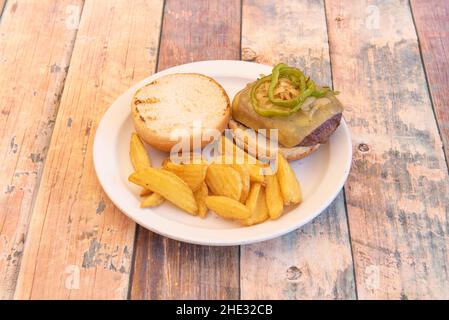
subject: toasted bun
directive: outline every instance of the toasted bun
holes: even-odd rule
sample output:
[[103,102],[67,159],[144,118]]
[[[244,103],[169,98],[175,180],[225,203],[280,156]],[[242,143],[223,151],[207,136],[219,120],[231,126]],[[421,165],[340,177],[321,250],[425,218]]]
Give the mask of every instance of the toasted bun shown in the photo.
[[[278,151],[289,161],[302,159],[307,156],[314,151],[318,149],[319,145],[309,146],[305,147],[301,146],[293,147],[291,148],[279,147],[275,150],[266,150],[269,145],[268,140],[265,145],[257,144],[257,140],[255,140],[255,137],[248,136],[244,131],[248,128],[242,124],[237,122],[234,120],[230,120],[229,124],[229,128],[233,130],[234,134],[234,138],[237,145],[244,149],[253,156],[259,158],[257,159],[266,160],[277,153],[275,152]],[[255,153],[254,148],[248,148],[248,144],[257,146]]]
[[[204,75],[192,73],[179,73],[163,76],[141,88],[134,95],[131,106],[132,112],[132,117],[136,131],[145,142],[160,150],[169,151],[182,138],[174,139],[170,136],[174,130],[180,129],[187,133],[182,137],[193,139],[193,129],[196,123],[201,124],[201,133],[212,128],[221,132],[226,128],[230,118],[230,101],[224,89],[213,79]],[[201,146],[205,146],[212,138],[201,141]]]

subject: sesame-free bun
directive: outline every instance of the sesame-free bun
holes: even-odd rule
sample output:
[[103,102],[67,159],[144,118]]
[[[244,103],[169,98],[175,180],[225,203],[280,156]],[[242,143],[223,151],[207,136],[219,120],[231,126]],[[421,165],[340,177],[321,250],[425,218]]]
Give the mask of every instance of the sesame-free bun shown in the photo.
[[[138,134],[148,144],[162,151],[170,151],[174,145],[178,143],[180,139],[174,139],[169,135],[175,130],[181,129],[188,134],[188,138],[192,141],[193,137],[194,127],[201,123],[201,133],[211,129],[215,129],[221,132],[226,128],[230,118],[230,101],[224,89],[213,79],[205,75],[193,73],[178,73],[163,76],[137,90],[132,100],[131,106],[133,123]],[[209,137],[201,142],[201,146],[205,146],[212,139]]]

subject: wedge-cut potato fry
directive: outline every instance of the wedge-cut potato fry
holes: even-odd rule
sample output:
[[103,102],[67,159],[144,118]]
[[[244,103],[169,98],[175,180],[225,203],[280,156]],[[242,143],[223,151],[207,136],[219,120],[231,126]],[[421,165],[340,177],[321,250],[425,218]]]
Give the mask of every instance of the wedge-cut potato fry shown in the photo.
[[234,158],[234,162],[239,163],[256,164],[260,164],[260,161],[259,161],[254,157],[249,154],[244,150],[238,146],[232,141],[224,136],[222,136],[220,142],[220,146],[219,151],[221,154],[225,154]]
[[263,174],[261,173],[261,169],[260,165],[248,164],[247,165],[250,174],[250,178],[251,182],[256,182],[264,184],[265,183],[265,179]]
[[280,188],[277,176],[274,174],[265,176],[266,186],[266,201],[268,209],[269,214],[271,219],[276,219],[282,214],[283,208],[283,199]]
[[145,197],[151,195],[153,192],[147,189],[142,189],[140,192],[140,196],[143,197]]
[[250,179],[249,170],[247,166],[236,164],[232,164],[231,167],[237,171],[240,175],[242,182],[242,188],[241,195],[239,201],[243,203],[245,203],[246,200],[248,196],[250,188]]
[[170,161],[166,161],[163,165],[164,169],[165,169],[174,173],[187,183],[194,192],[198,190],[201,186],[205,179],[208,164],[180,164],[174,163]]
[[206,199],[206,206],[220,216],[227,219],[235,219],[240,220],[248,218],[251,214],[250,210],[244,205],[236,200],[228,197],[222,196],[207,196]]
[[207,208],[205,200],[208,195],[208,188],[205,182],[203,182],[200,188],[195,192],[194,191],[194,196],[197,202],[198,208],[198,215],[202,218],[206,217],[207,213]]
[[251,216],[245,219],[239,220],[242,224],[247,226],[261,223],[265,221],[269,218],[269,214],[267,205],[266,200],[266,196],[265,189],[259,184],[254,184],[252,188],[246,205],[251,212]]
[[296,177],[295,173],[286,159],[278,152],[278,167],[277,176],[281,192],[285,205],[297,204],[302,201],[302,195],[299,182]]
[[206,182],[208,186],[214,195],[225,196],[234,199],[238,201],[241,196],[243,185],[239,172],[238,172],[230,166],[226,165],[212,164],[207,168],[206,178]]
[[238,161],[230,155],[226,154],[221,154],[221,155],[214,159],[214,163],[219,164],[237,165],[246,167],[250,175],[250,181],[252,182],[256,182],[264,184],[264,176],[262,171],[260,170],[262,166],[265,166],[262,164],[250,164],[246,162],[242,161]]
[[182,209],[193,215],[198,214],[198,207],[192,191],[189,187],[186,182],[185,182],[175,174],[169,171],[162,169],[156,169],[149,167],[148,168],[132,173],[129,178],[129,181],[152,191],[161,195],[166,199]]
[[250,192],[247,199],[245,204],[252,213],[253,213],[256,207],[259,196],[259,194],[262,188],[262,185],[259,183],[253,183],[251,187]]
[[151,162],[147,152],[143,143],[137,133],[133,133],[131,137],[130,144],[130,158],[133,166],[136,171],[139,171],[148,167],[151,167]]
[[164,202],[166,200],[159,194],[155,193],[151,193],[151,194],[141,201],[140,207],[142,208],[153,207],[158,206]]
[[[137,133],[132,133],[130,144],[130,158],[135,171],[138,171],[151,166],[151,159],[150,159],[143,143]],[[140,196],[149,196],[152,192],[148,190],[144,189],[140,191]]]

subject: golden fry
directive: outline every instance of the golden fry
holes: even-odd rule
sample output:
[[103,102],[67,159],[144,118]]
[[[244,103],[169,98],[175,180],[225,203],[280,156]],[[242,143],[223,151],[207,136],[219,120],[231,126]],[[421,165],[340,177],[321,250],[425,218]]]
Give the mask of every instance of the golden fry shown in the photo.
[[259,161],[254,157],[249,154],[244,150],[235,144],[232,140],[228,139],[224,136],[222,136],[220,141],[220,145],[219,152],[222,154],[233,157],[235,163],[260,164],[260,161]]
[[146,168],[151,166],[151,162],[147,152],[143,143],[137,133],[133,133],[131,137],[130,144],[130,158],[133,166],[136,171],[139,171]]
[[250,175],[251,182],[256,182],[264,184],[265,183],[265,179],[263,174],[261,172],[261,167],[258,165],[253,164],[249,164],[247,165]]
[[277,176],[281,192],[285,205],[296,204],[300,203],[302,200],[302,196],[300,186],[295,174],[293,170],[287,160],[279,153],[278,156],[278,165]]
[[156,169],[149,167],[130,175],[129,181],[148,189],[163,196],[164,198],[193,215],[198,214],[198,207],[192,191],[189,187],[186,182],[185,182],[175,174],[169,171],[162,169]]
[[140,192],[140,196],[143,197],[145,197],[151,195],[153,192],[147,189],[142,189]]
[[164,169],[165,169],[174,173],[187,183],[194,192],[198,190],[201,186],[206,176],[207,164],[177,164],[170,161],[166,161],[163,165]]
[[249,170],[246,166],[237,164],[232,164],[231,167],[237,171],[240,175],[242,182],[242,188],[241,195],[239,201],[243,203],[245,203],[246,200],[248,196],[250,188],[250,179]]
[[239,172],[238,172],[230,166],[226,165],[212,164],[207,168],[206,178],[206,182],[213,194],[218,195],[225,196],[234,199],[238,201],[241,197],[243,185]]
[[232,155],[226,154],[221,154],[220,156],[216,158],[214,162],[218,164],[228,164],[234,167],[234,165],[244,166],[249,173],[251,182],[256,182],[264,184],[264,176],[260,169],[264,165],[260,164],[251,164],[246,161],[237,161],[242,159],[241,158],[239,159],[233,158]]
[[265,189],[259,184],[254,184],[250,192],[246,206],[247,206],[251,213],[251,216],[245,219],[239,220],[242,224],[247,226],[261,223],[265,221],[269,218],[269,214],[267,205],[266,200],[266,196]]
[[206,217],[207,213],[206,198],[208,195],[208,188],[205,182],[203,182],[200,188],[195,192],[194,191],[194,196],[197,202],[198,208],[198,215],[202,218]]
[[142,208],[159,206],[159,205],[163,203],[165,199],[159,194],[155,193],[151,193],[151,194],[141,201],[140,207]]
[[256,207],[259,196],[260,191],[262,188],[261,184],[259,183],[256,183],[252,184],[248,197],[245,204],[252,213],[253,213]]
[[236,200],[223,196],[207,196],[206,199],[206,206],[220,216],[227,219],[236,219],[240,220],[248,218],[251,214],[250,210],[244,205]]
[[265,176],[266,186],[266,200],[269,214],[271,219],[276,219],[282,214],[283,208],[283,199],[280,188],[277,176],[274,174]]

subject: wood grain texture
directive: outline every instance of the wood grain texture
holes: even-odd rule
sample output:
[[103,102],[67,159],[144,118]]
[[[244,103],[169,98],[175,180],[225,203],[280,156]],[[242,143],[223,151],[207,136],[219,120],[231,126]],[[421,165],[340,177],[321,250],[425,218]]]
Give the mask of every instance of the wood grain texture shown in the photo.
[[118,1],[106,0],[86,0],[84,7],[67,78],[35,206],[25,247],[25,251],[15,295],[16,298],[62,298],[67,299],[90,298],[106,298],[115,299],[127,297],[135,231],[135,224],[113,206],[100,187],[94,171],[92,157],[92,145],[96,127],[101,117],[110,104],[125,90],[135,82],[152,73],[155,67],[163,2],[159,0]]
[[3,11],[6,1],[7,0],[0,0],[0,20],[1,18]]
[[346,195],[357,282],[358,297],[362,299],[449,299],[449,238],[448,234],[449,192],[449,180],[441,143],[428,94],[415,31],[409,6],[407,1],[370,1],[328,0],[326,5],[334,86],[343,93],[339,96],[346,107],[346,114],[352,133],[354,148],[353,166],[346,187]]
[[[131,295],[131,299],[237,299],[239,295],[239,247],[214,247],[190,245],[165,238],[139,227],[137,240],[135,265]],[[171,66],[200,60],[215,59],[239,59],[240,53],[240,2],[236,0],[228,1],[179,1],[167,0],[165,6],[158,68],[161,70]]]
[[[241,246],[241,298],[249,299],[355,299],[355,286],[343,194],[341,193],[330,207],[311,223],[283,237],[258,244]],[[281,1],[243,1],[242,53],[243,59],[272,65],[281,61],[301,68],[318,83],[331,85],[331,77],[324,5],[322,1]]]
[[[0,150],[1,156],[0,164],[0,299],[12,298],[17,278],[29,221],[54,125],[55,119],[77,29],[67,25],[68,19],[76,21],[77,17],[71,18],[67,8],[82,10],[82,1],[11,1],[7,4],[1,18],[0,29]],[[3,4],[0,0],[0,13]]]
[[449,1],[441,0],[431,0],[427,1],[421,0],[411,0],[411,5],[412,11],[419,40],[430,92],[439,128],[443,141],[446,159],[449,159],[449,58],[449,31],[448,27],[449,15]]

